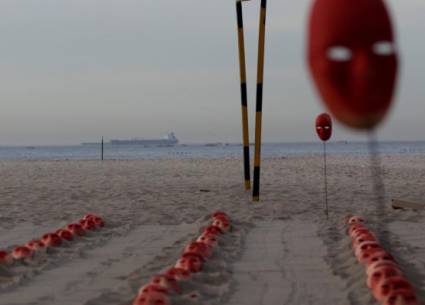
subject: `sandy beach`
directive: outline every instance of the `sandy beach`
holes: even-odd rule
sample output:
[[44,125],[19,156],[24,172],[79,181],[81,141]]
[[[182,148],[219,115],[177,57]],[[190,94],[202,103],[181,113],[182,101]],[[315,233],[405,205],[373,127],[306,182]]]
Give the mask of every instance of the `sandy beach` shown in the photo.
[[[209,222],[209,215],[216,210],[223,210],[231,217],[233,226],[212,263],[192,284],[200,296],[199,304],[247,305],[254,304],[348,304],[352,305],[377,304],[367,287],[363,268],[358,264],[350,248],[350,241],[344,230],[344,217],[350,214],[362,215],[401,265],[403,271],[415,287],[419,298],[425,301],[425,272],[424,211],[394,210],[390,207],[391,198],[395,198],[424,203],[425,175],[425,156],[381,156],[385,192],[379,199],[374,192],[369,156],[332,156],[328,158],[329,220],[324,215],[322,157],[317,155],[284,157],[262,160],[261,203],[251,203],[251,194],[242,188],[242,162],[238,159],[149,160],[127,161],[0,161],[2,180],[0,187],[0,249],[9,249],[77,220],[89,212],[96,213],[105,219],[107,226],[74,243],[57,249],[49,255],[36,257],[28,264],[6,268],[0,267],[0,305],[44,304],[77,305],[130,304],[140,287],[153,275],[174,264],[185,245],[199,234],[199,230]],[[379,208],[378,202],[385,202],[385,208]],[[181,299],[174,304],[185,304]]]

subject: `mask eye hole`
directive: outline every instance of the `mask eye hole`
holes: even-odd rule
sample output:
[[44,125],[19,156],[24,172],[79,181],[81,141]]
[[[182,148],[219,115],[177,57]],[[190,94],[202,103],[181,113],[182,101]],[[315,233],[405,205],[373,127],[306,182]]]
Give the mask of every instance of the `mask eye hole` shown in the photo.
[[383,56],[389,56],[394,54],[395,52],[395,47],[393,43],[388,41],[380,41],[373,44],[372,49],[372,50],[376,55]]
[[330,60],[338,62],[346,62],[351,60],[352,58],[352,53],[350,49],[344,46],[333,46],[327,50],[327,56]]
[[324,126],[324,127],[325,130],[329,130],[330,128],[330,126]]

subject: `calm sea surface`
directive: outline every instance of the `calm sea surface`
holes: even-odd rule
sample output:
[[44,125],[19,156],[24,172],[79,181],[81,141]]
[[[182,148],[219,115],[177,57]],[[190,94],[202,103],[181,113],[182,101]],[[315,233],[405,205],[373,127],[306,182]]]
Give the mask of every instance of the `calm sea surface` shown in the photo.
[[[222,158],[241,158],[242,146],[234,144],[206,145],[179,145],[171,147],[145,147],[141,145],[114,145],[106,144],[104,148],[104,159],[127,159],[131,160],[144,159],[178,159],[201,158],[211,159]],[[100,158],[100,145],[77,145],[75,146],[42,146],[20,147],[10,147],[0,146],[0,160],[92,160]],[[291,155],[303,155],[322,154],[323,148],[322,143],[293,143],[271,144],[265,143],[262,147],[262,158],[279,157]],[[425,155],[425,142],[381,142],[378,146],[379,153],[387,155]],[[353,154],[357,155],[368,154],[369,151],[367,143],[361,143],[331,142],[327,144],[327,152],[330,154]],[[251,155],[253,155],[253,146],[251,146]]]

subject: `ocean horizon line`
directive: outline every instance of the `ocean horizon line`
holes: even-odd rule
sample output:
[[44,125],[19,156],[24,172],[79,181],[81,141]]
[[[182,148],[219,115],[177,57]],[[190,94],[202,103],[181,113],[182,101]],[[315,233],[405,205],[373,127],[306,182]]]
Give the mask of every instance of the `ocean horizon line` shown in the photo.
[[[184,142],[176,144],[171,145],[141,144],[114,144],[105,141],[103,145],[114,146],[138,146],[142,147],[146,146],[155,147],[170,147],[199,146],[228,145],[235,146],[239,146],[243,144],[240,142],[213,141],[201,142]],[[0,148],[20,148],[53,147],[72,147],[88,145],[101,145],[101,141],[97,142],[86,142],[67,144],[45,144],[41,143],[35,144],[4,144],[0,143]],[[322,141],[309,141],[270,141],[262,142],[262,145],[303,144],[320,144]],[[366,140],[331,140],[326,143],[329,144],[366,144],[370,142]],[[378,140],[377,143],[424,143],[425,140],[388,140]],[[254,142],[250,142],[250,146],[254,146]]]

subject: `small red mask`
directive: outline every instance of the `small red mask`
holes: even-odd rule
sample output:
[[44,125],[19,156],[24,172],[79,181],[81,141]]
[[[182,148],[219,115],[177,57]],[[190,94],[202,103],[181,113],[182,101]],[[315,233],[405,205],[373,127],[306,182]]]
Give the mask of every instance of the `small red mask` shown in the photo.
[[383,0],[315,0],[312,9],[310,17],[308,39],[308,61],[314,81],[322,98],[335,118],[345,124],[354,128],[369,129],[377,125],[384,117],[390,105],[395,86],[397,70],[397,57],[391,21]]
[[319,137],[322,141],[326,141],[329,140],[332,134],[332,121],[330,115],[326,113],[321,113],[323,114],[318,115],[316,119],[316,131]]

